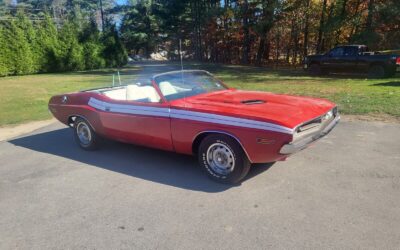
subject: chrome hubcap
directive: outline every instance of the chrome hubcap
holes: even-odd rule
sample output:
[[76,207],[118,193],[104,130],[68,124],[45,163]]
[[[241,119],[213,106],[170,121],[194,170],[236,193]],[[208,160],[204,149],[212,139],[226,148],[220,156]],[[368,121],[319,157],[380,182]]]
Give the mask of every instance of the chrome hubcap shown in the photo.
[[224,175],[226,175],[230,173],[234,170],[235,161],[234,160],[234,156],[231,150],[225,145],[221,143],[215,143],[210,146],[207,151],[207,161],[212,170],[219,174]]
[[81,143],[87,145],[90,143],[92,137],[91,132],[87,124],[80,122],[77,126],[76,128],[78,137]]

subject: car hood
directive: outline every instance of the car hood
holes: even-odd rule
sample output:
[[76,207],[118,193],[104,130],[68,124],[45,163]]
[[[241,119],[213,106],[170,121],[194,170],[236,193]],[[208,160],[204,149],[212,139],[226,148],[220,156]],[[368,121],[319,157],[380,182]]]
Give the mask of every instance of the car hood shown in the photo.
[[228,90],[194,96],[178,100],[172,102],[170,107],[174,108],[185,109],[200,112],[209,112],[216,114],[263,121],[273,123],[290,128],[293,128],[302,123],[313,119],[324,114],[336,106],[335,104],[326,100],[314,98],[268,93],[270,92],[246,91],[230,89]]

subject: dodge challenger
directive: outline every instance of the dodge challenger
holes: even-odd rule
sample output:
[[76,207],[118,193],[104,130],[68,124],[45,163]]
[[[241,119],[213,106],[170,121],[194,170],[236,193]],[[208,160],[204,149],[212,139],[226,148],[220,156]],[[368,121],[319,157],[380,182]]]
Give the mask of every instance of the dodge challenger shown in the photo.
[[86,150],[92,150],[98,148],[100,137],[185,154],[197,156],[200,165],[206,174],[214,180],[225,183],[239,183],[246,175],[253,163],[269,163],[284,160],[289,156],[305,148],[331,131],[340,119],[336,105],[328,100],[254,91],[246,91],[230,88],[208,72],[199,70],[182,70],[153,75],[148,81],[117,86],[100,88],[53,96],[49,102],[49,110],[61,122],[73,128],[75,140],[80,147]]

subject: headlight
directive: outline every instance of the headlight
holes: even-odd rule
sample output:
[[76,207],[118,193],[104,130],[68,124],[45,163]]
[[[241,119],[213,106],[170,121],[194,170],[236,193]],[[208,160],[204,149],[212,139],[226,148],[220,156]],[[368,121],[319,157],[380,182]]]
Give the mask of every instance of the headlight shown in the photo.
[[322,119],[323,121],[330,120],[334,115],[333,110],[331,110],[325,114]]

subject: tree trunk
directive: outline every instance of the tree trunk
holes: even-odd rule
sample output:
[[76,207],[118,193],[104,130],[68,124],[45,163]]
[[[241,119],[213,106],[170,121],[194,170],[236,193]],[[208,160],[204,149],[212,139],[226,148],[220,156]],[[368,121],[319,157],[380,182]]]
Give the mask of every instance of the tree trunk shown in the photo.
[[[321,45],[321,51],[325,51],[325,48],[329,48],[332,47],[332,40],[334,39],[325,39],[325,36]],[[328,24],[330,24],[332,19],[334,8],[335,10],[335,6],[334,3],[331,3],[329,7],[328,16],[326,22]]]
[[335,46],[339,44],[339,41],[341,33],[341,29],[346,17],[346,10],[347,0],[343,0],[341,10],[339,24],[339,26],[336,33],[335,40]]
[[289,41],[287,45],[286,63],[289,64],[290,62],[290,57],[293,52],[294,52],[293,48],[295,36],[295,20],[294,16],[291,20],[290,35]]
[[324,25],[325,11],[326,13],[327,0],[323,0],[322,11],[321,10],[320,23],[318,33],[317,50],[317,54],[321,52],[322,39],[323,35]]
[[308,55],[308,48],[309,30],[309,14],[310,0],[306,0],[305,6],[306,10],[305,17],[304,37],[303,48],[303,55],[306,56]]
[[244,0],[243,7],[243,31],[244,35],[243,44],[242,63],[243,64],[248,64],[249,62],[250,42],[250,38],[248,22],[248,0]]
[[275,64],[277,65],[279,61],[280,53],[280,49],[279,51],[280,45],[280,33],[278,30],[278,34],[276,36],[276,49],[275,47],[276,51],[276,57]]
[[368,13],[366,23],[366,31],[371,32],[372,30],[372,21],[375,4],[375,1],[373,0],[369,0],[368,7]]
[[292,60],[292,64],[296,65],[297,63],[297,59],[299,51],[299,33],[297,27],[298,26],[294,26],[294,37],[293,39],[294,43],[293,56]]
[[265,51],[265,47],[266,39],[267,35],[265,34],[260,37],[260,40],[257,54],[256,61],[256,65],[260,66],[262,64],[262,60],[264,56]]
[[268,41],[266,45],[265,54],[264,52],[264,57],[267,62],[268,63],[269,63],[270,55],[271,43],[269,39],[268,40]]
[[[352,25],[352,28],[350,33],[348,39],[347,38],[348,43],[351,43],[353,39],[353,35],[358,31],[359,24],[357,22],[357,25]],[[357,17],[356,16],[358,15],[359,11],[360,1],[362,0],[357,0],[357,2],[355,6],[355,12],[353,16]]]
[[199,1],[192,1],[192,10],[193,14],[192,14],[194,22],[194,38],[195,56],[196,60],[202,61],[203,58],[201,33],[200,14],[200,10]]

